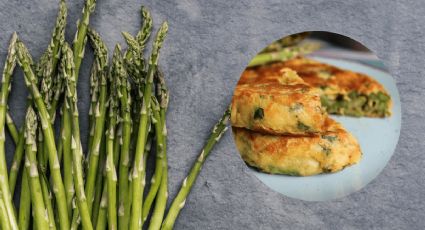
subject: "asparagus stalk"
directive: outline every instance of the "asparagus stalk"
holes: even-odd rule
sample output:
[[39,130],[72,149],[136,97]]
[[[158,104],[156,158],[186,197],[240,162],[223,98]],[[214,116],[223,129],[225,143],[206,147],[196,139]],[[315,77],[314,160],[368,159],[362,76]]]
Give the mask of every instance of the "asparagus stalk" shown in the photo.
[[0,93],[0,188],[2,196],[8,216],[9,221],[12,229],[18,229],[18,224],[15,216],[14,209],[12,201],[12,197],[8,181],[8,177],[7,166],[5,156],[5,120],[7,109],[7,103],[10,90],[11,86],[11,81],[13,73],[16,63],[16,50],[17,36],[14,32],[9,44],[8,53],[3,71]]
[[50,189],[49,190],[49,186],[47,178],[40,169],[40,181],[43,199],[48,217],[49,223],[49,229],[56,229],[56,225],[57,219],[56,221],[55,216],[52,203],[52,193]]
[[38,229],[49,229],[49,221],[44,202],[42,192],[37,164],[36,153],[37,148],[35,139],[37,126],[37,118],[34,110],[33,110],[31,106],[28,110],[26,117],[25,131],[26,137],[26,156],[25,165],[26,169],[24,174],[28,179],[29,188],[31,197],[31,201],[33,209],[33,213],[35,225]]
[[[98,230],[102,230],[106,229],[107,223],[107,209],[108,197],[107,190],[106,173],[106,160],[105,158],[104,166],[102,169],[102,176],[104,181],[105,181],[101,189],[101,197],[99,205],[99,211],[97,216],[94,220],[96,223],[96,229]],[[103,154],[106,150],[106,134],[103,139],[102,146],[103,151],[102,152]],[[106,157],[104,153],[103,155],[105,157]]]
[[11,228],[8,221],[8,217],[6,209],[4,202],[1,197],[2,197],[1,190],[0,192],[0,229],[5,230],[10,230]]
[[14,194],[16,182],[21,164],[22,159],[24,151],[24,145],[25,141],[24,134],[23,130],[20,130],[18,138],[18,143],[17,141],[16,146],[12,161],[12,163],[9,174],[9,182],[10,190],[12,195]]
[[[129,171],[130,153],[134,153],[134,148],[138,132],[134,132],[131,130],[138,130],[140,116],[139,112],[141,108],[143,92],[143,80],[146,74],[145,69],[145,62],[143,56],[143,51],[150,36],[152,27],[152,18],[148,10],[143,5],[141,9],[143,24],[135,39],[127,33],[123,33],[129,48],[126,52],[124,61],[125,61],[127,72],[132,79],[136,86],[136,92],[134,93],[136,100],[133,108],[125,106],[131,101],[131,90],[128,86],[122,89],[122,93],[123,97],[120,98],[122,106],[121,112],[123,120],[123,139],[119,170],[119,228],[127,228],[130,220],[131,200],[129,195],[130,183],[128,179],[129,177]],[[131,128],[132,121],[130,121],[132,113],[134,122]],[[125,82],[129,83],[126,79]]]
[[67,208],[69,216],[73,215],[72,214],[72,200],[74,199],[75,193],[72,170],[73,166],[71,163],[65,163],[68,162],[72,162],[72,148],[71,150],[72,142],[71,138],[72,134],[72,130],[71,116],[65,105],[63,105],[61,109],[62,111],[62,116],[61,120],[62,120],[61,124],[62,126],[60,138],[62,141],[62,151],[63,159],[64,185],[66,193],[66,198]]
[[[76,76],[76,81],[78,81],[80,67],[85,51],[85,47],[87,40],[87,36],[86,38],[90,18],[90,14],[95,10],[96,0],[86,0],[82,12],[82,18],[78,21],[77,26],[77,30],[74,38],[73,45],[74,65]],[[86,184],[86,194],[88,202],[89,213],[91,213],[91,207],[93,196],[92,197],[93,191],[90,191],[94,185],[94,181],[93,184]],[[72,222],[73,227],[77,226],[79,217],[78,209],[76,209],[76,213],[73,213]],[[64,122],[69,122],[70,118],[69,110],[64,115]],[[70,139],[71,135],[70,135],[69,131],[65,131],[65,139]],[[89,173],[88,178],[95,178],[95,176]],[[93,179],[89,180],[93,181]]]
[[106,229],[107,223],[107,215],[108,199],[107,190],[107,186],[103,186],[102,195],[99,212],[96,225],[96,230],[102,230]]
[[[52,55],[51,64],[52,68],[51,72],[47,73],[53,76],[57,71],[58,63],[60,58],[61,48],[65,40],[65,30],[67,18],[67,8],[65,0],[61,0],[60,2],[58,15],[56,19],[55,27],[53,33],[50,45],[49,44],[48,51],[50,48]],[[55,78],[53,78],[53,85],[51,95],[49,114],[53,123],[55,119],[55,115],[58,103],[63,92],[63,78],[59,75]]]
[[[153,201],[157,194],[159,188],[160,188],[163,171],[164,165],[166,166],[166,159],[164,159],[165,152],[166,150],[164,144],[166,144],[166,140],[163,144],[157,141],[157,149],[155,169],[154,175],[151,181],[151,187],[143,205],[143,220],[145,221],[147,218]],[[165,119],[165,111],[167,110],[169,98],[168,94],[168,90],[166,86],[164,77],[162,72],[159,68],[155,75],[156,83],[156,96],[159,100],[158,108],[161,120],[161,125],[163,126],[162,131],[165,140],[167,134],[166,132]],[[159,145],[164,148],[164,152],[159,150]],[[164,183],[165,185],[168,183]]]
[[54,187],[53,191],[55,195],[58,209],[60,226],[61,229],[69,229],[69,223],[64,185],[62,180],[60,166],[58,158],[53,130],[50,121],[50,117],[45,104],[42,99],[36,83],[37,81],[31,67],[32,63],[31,57],[26,47],[22,42],[18,42],[17,45],[18,62],[24,71],[25,80],[27,87],[30,91],[38,111],[38,112],[42,126],[43,132],[47,147],[50,169],[52,176]]
[[30,224],[31,212],[31,202],[30,191],[28,181],[28,176],[25,170],[22,176],[21,186],[20,203],[19,211],[18,216],[18,223],[19,229],[25,230],[29,229]]
[[65,32],[67,13],[67,7],[65,1],[61,0],[59,6],[59,10],[55,25],[49,45],[37,64],[35,70],[36,75],[40,78],[40,92],[48,110],[51,118],[51,122],[53,123],[55,118],[56,108],[60,94],[62,93],[62,78],[58,76],[54,77],[57,72],[58,63],[60,56],[60,50],[65,40]]
[[248,65],[248,67],[251,67],[266,64],[271,62],[280,61],[285,61],[297,57],[295,56],[304,55],[310,53],[318,49],[320,45],[313,43],[304,43],[306,44],[301,44],[296,46],[288,47],[283,48],[282,50],[273,52],[261,53],[257,55],[252,59]]
[[118,99],[120,83],[121,78],[125,77],[126,73],[123,67],[121,52],[121,49],[119,45],[116,45],[115,47],[112,64],[111,78],[111,82],[109,102],[109,116],[107,137],[106,141],[107,147],[106,170],[107,180],[108,204],[108,229],[116,229],[117,227],[116,196],[117,176],[114,161],[114,142],[116,125],[117,121]]
[[90,78],[90,96],[91,98],[89,110],[89,135],[88,142],[89,150],[88,154],[90,155],[90,149],[92,145],[93,141],[94,134],[95,128],[95,122],[94,110],[96,106],[98,100],[99,92],[99,83],[98,79],[99,73],[97,66],[98,66],[97,62],[98,62],[96,58],[95,58],[92,65],[91,69]]
[[[152,26],[152,18],[150,13],[145,6],[141,6],[141,12],[143,24],[141,28],[134,39],[130,34],[124,32],[123,34],[129,47],[129,48],[126,52],[125,57],[126,67],[129,74],[133,79],[137,86],[141,86],[145,74],[146,74],[144,70],[145,62],[143,58],[143,51],[149,38],[151,34]],[[140,98],[144,94],[139,93]],[[142,88],[137,88],[142,92]]]
[[97,76],[93,76],[94,78],[98,78],[99,85],[94,87],[100,87],[100,89],[96,89],[93,91],[99,91],[99,96],[95,103],[94,108],[94,130],[92,142],[89,146],[89,154],[90,152],[89,160],[88,173],[86,181],[86,191],[89,207],[91,207],[93,202],[96,176],[97,174],[99,154],[101,144],[102,136],[104,132],[105,117],[106,111],[107,87],[107,71],[108,53],[107,48],[105,44],[98,33],[91,29],[89,29],[88,34],[91,44],[95,51],[95,57],[96,59],[94,68],[97,69]]
[[[82,11],[82,18],[78,21],[77,26],[77,31],[74,38],[73,47],[74,63],[75,75],[76,81],[78,81],[79,73],[81,62],[84,56],[86,41],[87,43],[87,36],[86,38],[90,18],[90,14],[95,10],[96,0],[86,0],[84,7]],[[78,225],[79,216],[78,209],[75,210],[77,211],[73,213],[72,221],[73,229]],[[92,197],[93,191],[87,191],[86,189],[86,194],[88,202],[89,214],[91,211]],[[64,122],[68,123],[70,119],[70,114],[69,109],[65,109],[68,111],[64,113]],[[71,135],[68,130],[64,131],[64,139],[70,139]],[[86,184],[86,188],[91,188],[94,186]],[[95,177],[95,175],[89,175],[89,178]],[[64,142],[64,151],[66,147]]]
[[156,145],[158,153],[160,160],[160,165],[157,166],[162,168],[160,183],[159,192],[157,196],[154,210],[148,230],[155,230],[160,229],[164,214],[168,195],[168,171],[167,167],[166,146],[166,134],[165,117],[162,118],[160,112],[160,107],[155,97],[151,100],[153,101],[153,118],[152,120],[155,125],[156,141]]
[[[129,182],[128,180],[128,176],[130,161],[130,153],[131,127],[131,104],[130,85],[125,72],[123,74],[119,75],[121,84],[120,85],[120,91],[119,95],[120,103],[122,123],[122,130],[120,159],[119,170],[119,210],[118,214],[119,222],[119,229],[123,229],[129,226],[128,225],[130,214],[128,191]],[[123,60],[120,60],[121,68],[124,69],[123,64]]]
[[99,160],[98,168],[97,173],[95,189],[95,193],[93,205],[92,210],[92,221],[94,229],[96,229],[97,221],[99,215],[100,205],[102,197],[102,193],[104,185],[104,178],[103,174],[106,162],[105,161],[106,156],[105,152],[106,150],[105,141],[105,137],[103,137],[101,142],[101,146]]
[[[65,1],[61,0],[59,7],[59,12],[56,21],[51,40],[46,50],[42,56],[37,64],[35,69],[35,73],[40,80],[40,93],[48,111],[50,117],[50,121],[53,125],[55,119],[57,102],[56,98],[62,93],[61,86],[62,78],[58,76],[59,77],[54,77],[57,72],[58,61],[60,56],[60,49],[65,39],[65,30],[67,13],[67,9]],[[47,164],[47,143],[44,143],[43,148],[43,155],[38,158],[43,160],[39,162],[44,169]]]
[[6,125],[11,136],[16,146],[19,141],[19,133],[12,118],[9,113],[8,111],[6,114]]
[[67,109],[68,107],[72,115],[72,133],[71,146],[73,159],[72,163],[73,167],[74,179],[74,183],[76,190],[77,204],[79,212],[81,215],[83,229],[93,229],[90,217],[91,217],[88,206],[84,188],[83,170],[82,166],[83,158],[83,153],[81,144],[79,122],[79,115],[77,105],[76,76],[75,77],[73,55],[71,50],[67,43],[64,43],[62,50],[63,50],[63,58],[61,64],[66,82],[66,95],[67,99],[65,103]]
[[184,180],[180,189],[177,195],[174,199],[169,209],[166,217],[161,228],[161,229],[165,230],[169,230],[173,228],[176,219],[181,209],[184,207],[186,199],[206,159],[214,146],[219,140],[223,134],[227,129],[227,123],[229,119],[230,115],[230,108],[228,108],[222,117],[214,127],[210,136],[207,141],[207,142],[193,166],[188,175]]
[[82,18],[79,20],[73,44],[74,66],[75,66],[76,80],[78,80],[78,76],[81,63],[82,60],[84,56],[85,47],[87,39],[86,35],[87,33],[90,18],[90,14],[94,11],[96,3],[96,0],[86,0],[84,7],[82,11]]
[[157,67],[159,52],[169,27],[165,21],[161,26],[157,34],[153,47],[151,56],[149,62],[149,66],[144,91],[142,108],[140,112],[141,114],[136,150],[133,168],[133,176],[132,201],[130,225],[130,229],[136,230],[140,229],[143,224],[142,215],[142,200],[145,176],[144,159],[143,154],[144,156],[147,132],[146,130],[148,118],[147,112],[150,108],[151,100],[153,77]]

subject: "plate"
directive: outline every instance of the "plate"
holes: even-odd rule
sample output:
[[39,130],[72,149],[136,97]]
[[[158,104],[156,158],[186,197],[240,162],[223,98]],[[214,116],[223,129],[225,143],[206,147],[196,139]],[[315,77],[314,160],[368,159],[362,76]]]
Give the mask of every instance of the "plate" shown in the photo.
[[340,123],[357,138],[361,147],[363,154],[361,161],[357,164],[346,168],[339,172],[331,174],[323,174],[305,177],[297,177],[282,175],[272,175],[259,172],[254,169],[251,169],[254,175],[270,188],[286,196],[293,198],[310,201],[323,201],[335,199],[346,196],[363,188],[375,178],[384,168],[393,154],[399,138],[401,123],[401,107],[399,94],[394,79],[386,72],[362,64],[344,60],[339,60],[314,56],[313,59],[345,69],[366,74],[380,82],[387,90],[390,94],[393,101],[392,115],[387,118],[358,118],[339,116],[330,116]]

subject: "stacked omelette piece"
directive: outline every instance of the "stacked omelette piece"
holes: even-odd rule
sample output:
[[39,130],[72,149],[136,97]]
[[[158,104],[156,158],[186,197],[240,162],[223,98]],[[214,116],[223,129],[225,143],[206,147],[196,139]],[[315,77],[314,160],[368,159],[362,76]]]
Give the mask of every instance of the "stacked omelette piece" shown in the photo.
[[306,176],[339,171],[344,168],[360,161],[362,153],[357,139],[340,124],[329,117],[328,113],[353,116],[384,117],[390,115],[391,100],[388,94],[379,83],[367,76],[344,70],[305,58],[298,58],[286,62],[282,62],[246,69],[243,73],[234,92],[231,117],[235,142],[243,160],[249,165],[267,173],[300,176]]

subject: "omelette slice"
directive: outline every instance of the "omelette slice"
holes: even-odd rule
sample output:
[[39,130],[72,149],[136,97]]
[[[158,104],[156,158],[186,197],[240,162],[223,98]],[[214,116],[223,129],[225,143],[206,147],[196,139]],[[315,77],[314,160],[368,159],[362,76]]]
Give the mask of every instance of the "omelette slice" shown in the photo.
[[327,116],[325,111],[321,107],[319,92],[308,85],[293,71],[286,68],[275,69],[261,68],[254,70],[248,69],[242,75],[242,77],[235,90],[232,102],[231,115],[231,121],[233,126],[271,134],[282,134],[303,135],[317,133],[323,131],[323,125]]
[[300,77],[307,83],[316,88],[320,89],[322,105],[325,107],[328,113],[333,114],[345,115],[359,117],[363,116],[370,117],[386,117],[391,115],[391,110],[392,104],[391,97],[381,84],[367,75],[337,68],[337,67],[306,58],[301,57],[281,63],[271,65],[270,68],[280,68],[285,67],[290,68],[297,72]]
[[357,140],[338,123],[332,119],[328,118],[325,123],[326,132],[312,136],[288,136],[263,134],[246,129],[232,127],[236,145],[244,161],[249,165],[267,173],[276,174],[283,174],[295,176],[307,176],[324,173],[337,172],[348,166],[352,165],[360,161],[361,157],[361,150]]

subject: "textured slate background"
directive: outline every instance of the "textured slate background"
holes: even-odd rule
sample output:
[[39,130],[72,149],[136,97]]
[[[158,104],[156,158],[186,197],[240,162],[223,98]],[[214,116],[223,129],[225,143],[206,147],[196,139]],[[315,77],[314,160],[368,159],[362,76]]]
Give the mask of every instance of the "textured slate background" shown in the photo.
[[[211,1],[179,0],[119,1],[99,0],[91,23],[99,31],[111,50],[116,42],[123,43],[120,31],[136,32],[140,26],[139,5],[144,4],[152,10],[156,26],[162,20],[169,20],[170,30],[161,58],[171,92],[170,110],[167,117],[169,133],[170,196],[174,195],[208,134],[209,130],[230,102],[233,89],[240,74],[251,57],[268,43],[282,36],[306,30],[324,30],[343,34],[358,40],[375,52],[388,66],[397,83],[401,96],[403,115],[400,140],[395,153],[385,170],[363,190],[344,198],[327,202],[306,202],[285,197],[270,190],[250,174],[235,149],[230,132],[225,135],[208,160],[176,224],[176,229],[404,229],[423,229],[425,225],[425,178],[424,174],[425,122],[424,89],[425,43],[423,39],[425,28],[425,5],[418,1],[315,0],[301,1]],[[10,34],[16,30],[29,47],[35,57],[39,57],[47,45],[57,11],[57,1],[46,0],[32,1],[13,0],[9,1],[1,0],[0,5],[0,63],[3,63]],[[21,124],[23,116],[26,91],[22,77],[18,71],[11,97],[11,109],[16,121]],[[88,69],[92,59],[92,51],[87,49],[86,60],[83,65],[79,85],[81,115],[88,111]],[[67,28],[67,37],[70,42],[75,31],[75,22],[80,15],[83,0],[69,2],[69,24]],[[81,116],[84,131],[87,124],[87,117]],[[8,142],[8,160],[14,147]]]

